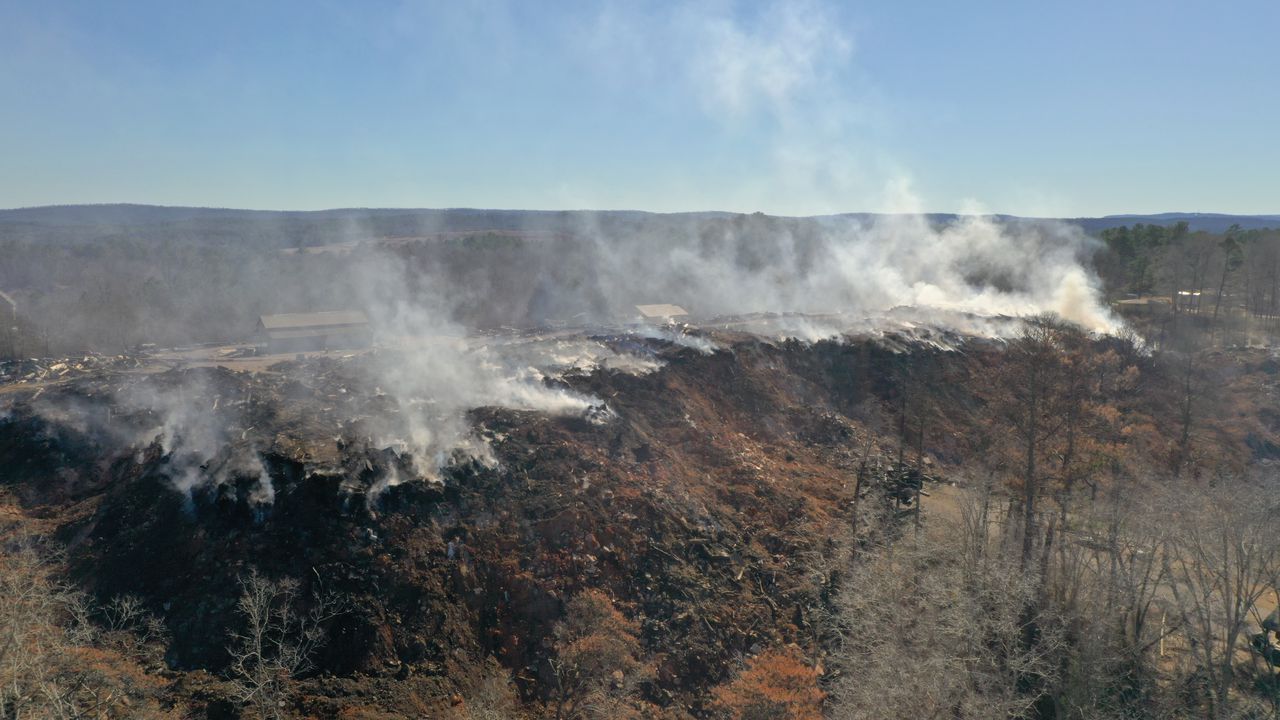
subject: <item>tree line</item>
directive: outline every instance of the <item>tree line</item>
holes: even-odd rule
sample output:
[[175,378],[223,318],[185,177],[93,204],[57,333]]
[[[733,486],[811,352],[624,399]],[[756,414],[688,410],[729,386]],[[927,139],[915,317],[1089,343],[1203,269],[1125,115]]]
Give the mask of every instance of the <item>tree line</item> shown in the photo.
[[1251,337],[1273,340],[1280,309],[1280,229],[1244,229],[1234,224],[1222,233],[1189,230],[1186,221],[1170,225],[1139,224],[1106,229],[1099,234],[1105,250],[1095,260],[1111,301],[1153,300],[1141,306],[1156,310],[1151,313],[1132,312],[1139,320],[1155,323],[1157,338],[1168,339],[1194,333],[1215,341],[1249,342]]

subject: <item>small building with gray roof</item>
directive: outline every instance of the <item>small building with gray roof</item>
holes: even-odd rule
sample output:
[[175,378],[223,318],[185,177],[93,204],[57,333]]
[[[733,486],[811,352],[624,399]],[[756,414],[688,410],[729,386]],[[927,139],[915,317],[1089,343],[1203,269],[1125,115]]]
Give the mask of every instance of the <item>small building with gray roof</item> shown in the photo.
[[367,316],[363,312],[345,310],[303,313],[289,313],[260,316],[257,327],[256,342],[267,354],[306,352],[311,351],[368,348],[372,343],[372,334]]
[[677,322],[685,322],[690,314],[683,308],[677,305],[668,304],[635,305],[642,322],[667,324]]

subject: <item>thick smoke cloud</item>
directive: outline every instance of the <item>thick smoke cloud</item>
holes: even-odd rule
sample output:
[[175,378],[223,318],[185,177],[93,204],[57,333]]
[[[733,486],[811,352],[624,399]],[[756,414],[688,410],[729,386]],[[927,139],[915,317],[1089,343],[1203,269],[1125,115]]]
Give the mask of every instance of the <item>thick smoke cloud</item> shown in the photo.
[[412,452],[419,475],[434,478],[437,468],[464,456],[487,461],[486,443],[472,434],[464,415],[474,407],[491,405],[561,414],[610,416],[600,399],[583,396],[555,383],[557,374],[571,368],[615,367],[643,373],[657,367],[652,359],[629,356],[590,339],[475,337],[462,320],[473,308],[494,305],[516,308],[507,321],[523,327],[577,327],[583,334],[625,332],[713,353],[718,347],[704,336],[633,324],[636,303],[668,302],[683,305],[700,320],[730,322],[736,317],[758,313],[796,314],[766,332],[809,339],[878,330],[877,319],[898,308],[911,308],[912,320],[971,334],[1010,333],[1016,326],[1000,319],[1049,312],[1096,332],[1114,331],[1117,323],[1100,300],[1097,280],[1086,263],[1093,244],[1077,228],[1059,223],[1001,223],[987,216],[967,216],[939,225],[920,215],[796,220],[761,216],[622,223],[583,214],[569,242],[527,241],[501,263],[468,269],[466,280],[433,265],[415,267],[379,250],[350,267],[361,305],[373,320],[384,348],[363,366],[373,384],[396,399],[405,412],[383,430],[388,442]]
[[1099,282],[1087,263],[1094,243],[1074,226],[1050,222],[1002,224],[986,216],[968,216],[938,227],[921,215],[904,215],[871,219],[833,218],[804,222],[758,217],[711,225],[695,236],[636,238],[622,242],[603,233],[593,233],[592,265],[578,269],[595,280],[586,297],[608,296],[620,311],[630,302],[676,302],[702,317],[768,312],[875,314],[900,306],[956,311],[988,316],[1015,316],[1052,312],[1095,332],[1112,332],[1118,325],[1100,299]]

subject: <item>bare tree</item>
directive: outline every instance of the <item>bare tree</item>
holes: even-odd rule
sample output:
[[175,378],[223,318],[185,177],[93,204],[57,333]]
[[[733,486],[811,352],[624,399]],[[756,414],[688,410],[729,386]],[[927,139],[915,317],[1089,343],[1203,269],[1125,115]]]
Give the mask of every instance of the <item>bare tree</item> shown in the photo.
[[0,674],[3,686],[0,690],[0,717],[18,717],[28,714],[28,708],[41,703],[40,686],[46,679],[58,646],[63,640],[60,629],[53,621],[63,614],[67,597],[63,589],[51,580],[47,562],[34,548],[24,542],[0,556]]
[[232,659],[230,671],[240,701],[253,709],[260,718],[283,718],[282,708],[291,695],[294,678],[312,668],[313,655],[327,640],[326,623],[345,610],[345,604],[335,594],[315,591],[306,609],[302,609],[300,583],[294,579],[269,580],[255,570],[240,578],[241,594],[237,607],[245,622],[244,631],[232,635],[232,642],[228,649]]
[[555,717],[589,720],[620,717],[628,713],[628,701],[635,693],[638,683],[649,676],[650,667],[640,659],[641,648],[638,624],[619,613],[608,594],[595,590],[586,590],[570,601],[564,617],[555,629],[555,656],[550,660],[557,682]]
[[1171,702],[1156,687],[1153,650],[1177,625],[1165,623],[1159,600],[1165,578],[1161,557],[1163,530],[1161,513],[1138,488],[1114,486],[1104,499],[1075,508],[1070,531],[1065,523],[1053,560],[1044,570],[1044,601],[1061,620],[1071,648],[1060,657],[1058,682],[1053,694],[1056,717],[1171,717]]
[[491,659],[480,680],[466,694],[462,703],[450,710],[449,720],[510,720],[519,716],[519,700],[509,672]]
[[846,580],[840,599],[842,630],[829,658],[831,669],[829,716],[835,718],[945,718],[1032,717],[1035,706],[1051,683],[1062,641],[1054,619],[1041,614],[1030,619],[1039,627],[1038,641],[1029,647],[1023,642],[1027,612],[1038,589],[1035,577],[1019,569],[1016,558],[1006,559],[977,551],[971,544],[986,541],[981,497],[960,522],[936,517],[921,534],[907,534],[875,551],[864,552]]
[[[86,596],[57,581],[54,562],[35,545],[19,540],[2,549],[0,557],[0,717],[35,720],[153,718],[177,716],[182,710],[163,711],[155,696],[158,685],[149,682],[133,663],[132,652],[155,640],[156,636],[134,636],[152,621],[135,600],[124,600],[110,604],[129,612],[97,611]],[[118,627],[94,625],[93,617],[115,616]]]
[[1241,652],[1248,652],[1246,629],[1251,620],[1259,622],[1257,603],[1280,583],[1280,546],[1275,542],[1275,488],[1247,487],[1225,482],[1212,487],[1180,486],[1176,498],[1171,498],[1170,519],[1163,558],[1171,592],[1188,642],[1188,651],[1200,681],[1207,718],[1233,718],[1238,662]]
[[1211,336],[1216,332],[1220,309],[1225,294],[1227,281],[1230,275],[1242,265],[1244,259],[1242,245],[1239,237],[1241,228],[1234,223],[1226,232],[1218,245],[1222,255],[1222,266],[1220,280],[1216,295],[1210,330]]
[[1037,505],[1041,492],[1042,475],[1041,458],[1045,444],[1061,430],[1063,424],[1061,414],[1062,399],[1063,341],[1074,329],[1051,315],[1028,319],[1023,333],[1010,348],[1010,376],[1002,379],[1006,392],[998,410],[1013,430],[1022,454],[1022,544],[1019,562],[1024,569],[1030,566],[1038,535],[1037,520]]

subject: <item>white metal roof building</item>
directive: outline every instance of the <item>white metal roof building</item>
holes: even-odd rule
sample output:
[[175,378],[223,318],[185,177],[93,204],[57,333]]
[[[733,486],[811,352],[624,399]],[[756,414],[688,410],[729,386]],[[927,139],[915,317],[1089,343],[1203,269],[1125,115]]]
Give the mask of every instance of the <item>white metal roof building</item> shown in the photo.
[[281,353],[369,347],[373,339],[367,316],[362,311],[326,311],[324,312],[276,314],[260,316],[257,331],[259,344],[265,346],[268,353]]
[[685,309],[677,305],[669,304],[650,304],[648,305],[635,305],[636,309],[644,321],[653,322],[662,322],[667,323],[681,321],[687,319],[689,314]]

